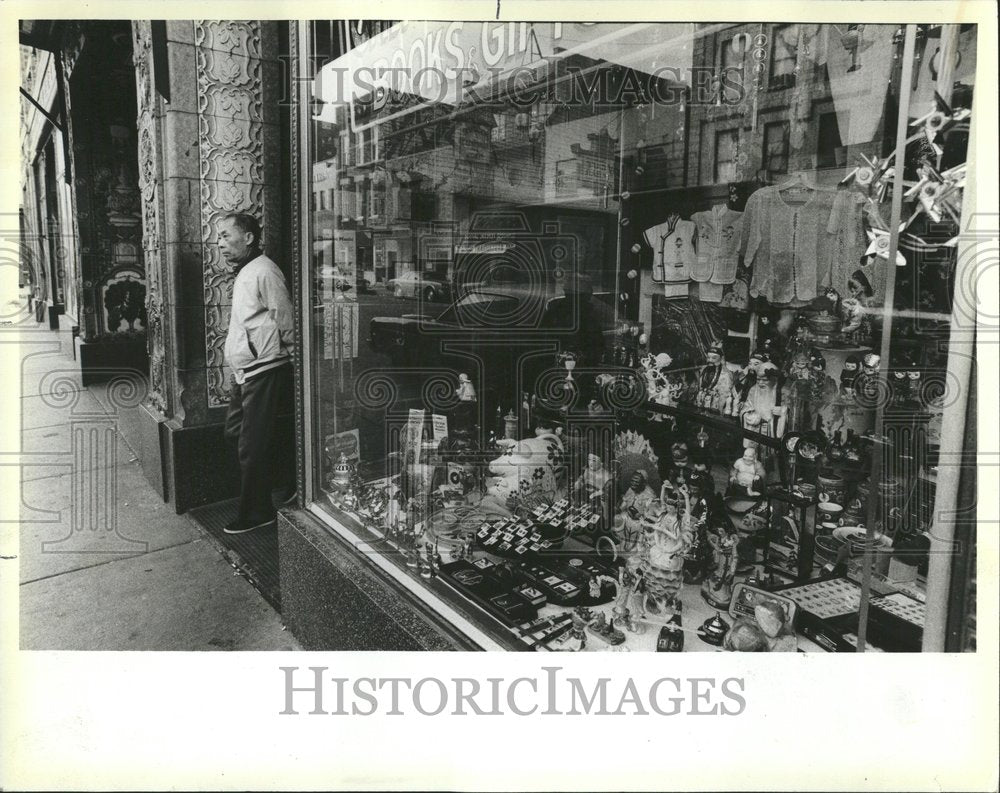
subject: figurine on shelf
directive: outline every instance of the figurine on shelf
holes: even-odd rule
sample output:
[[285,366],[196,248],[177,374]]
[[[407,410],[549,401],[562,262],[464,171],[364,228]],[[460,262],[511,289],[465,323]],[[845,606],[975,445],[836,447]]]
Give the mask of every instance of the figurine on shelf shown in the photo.
[[[771,361],[762,364],[755,383],[748,393],[742,409],[741,424],[744,428],[771,437],[780,437],[784,434],[787,415],[787,409],[782,403],[782,393],[778,369]],[[744,446],[757,446],[756,442],[745,438]],[[759,456],[763,459],[763,448]]]
[[604,466],[603,462],[597,454],[591,453],[587,455],[587,469],[578,477],[573,487],[573,496],[580,501],[591,502],[600,499],[606,500],[612,481],[612,476]]
[[657,497],[648,484],[646,471],[636,470],[629,479],[629,486],[621,500],[618,510],[621,521],[620,537],[616,537],[626,549],[634,547],[641,532],[642,519],[652,501]]
[[558,640],[553,644],[553,648],[558,651],[569,652],[575,652],[584,650],[586,646],[586,630],[587,621],[582,615],[574,611],[571,618],[572,622],[571,626],[565,637]]
[[846,358],[840,376],[839,392],[842,399],[848,401],[852,401],[854,397],[855,381],[859,373],[861,361],[857,354],[852,354]]
[[794,404],[795,422],[793,426],[800,427],[816,426],[820,430],[825,425],[833,425],[842,411],[838,404],[839,389],[835,380],[826,373],[826,360],[819,350],[813,349],[809,359],[809,375],[807,380],[797,381],[797,395],[800,401]]
[[922,390],[921,383],[921,371],[912,369],[907,372],[906,401],[913,403],[920,403]]
[[722,344],[715,343],[708,350],[706,356],[706,364],[699,373],[698,385],[699,389],[696,398],[696,406],[703,409],[713,411],[721,411],[730,397],[733,386],[733,378],[725,360]]
[[756,603],[754,609],[754,616],[759,627],[766,637],[769,651],[776,652],[795,652],[797,648],[797,641],[795,633],[787,623],[787,616],[784,608],[776,601],[772,599],[765,599]]
[[654,363],[654,358],[652,354],[646,354],[640,360],[641,373],[645,382],[648,399],[653,399],[659,391],[660,385],[657,368]]
[[811,349],[802,347],[796,350],[792,356],[787,369],[787,380],[793,385],[801,382],[806,383],[810,377],[810,365]]
[[880,397],[880,392],[885,390],[885,384],[882,379],[881,370],[881,356],[874,352],[868,352],[862,359],[862,368],[854,382],[854,394],[857,401],[866,407],[877,407]]
[[747,365],[742,371],[734,386],[730,408],[728,415],[739,416],[753,386],[757,382],[761,367],[764,363],[770,361],[770,356],[767,352],[757,349],[750,354]]
[[655,613],[671,612],[676,613],[681,610],[681,604],[678,596],[682,586],[685,555],[692,546],[694,537],[692,527],[690,498],[686,486],[678,489],[684,498],[685,506],[683,516],[678,515],[677,505],[667,502],[663,504],[659,501],[652,502],[643,521],[644,529],[651,528],[653,536],[645,558],[646,572],[647,608]]
[[610,586],[614,588],[614,593],[611,599],[617,599],[620,589],[618,580],[608,575],[602,574],[591,576],[588,581],[588,593],[592,599],[598,600],[603,598],[605,586]]
[[608,620],[602,611],[591,623],[587,625],[587,629],[590,633],[611,645],[617,645],[621,644],[625,641],[625,637],[624,633],[616,628],[614,618]]
[[680,483],[686,482],[692,466],[688,444],[683,439],[671,443],[671,454],[663,472],[663,481],[672,487]]
[[[670,386],[670,377],[667,371],[673,359],[664,351],[655,355],[646,355],[643,360],[643,372],[647,393],[647,398],[651,401],[659,404],[670,405],[677,403],[673,396],[674,392]],[[663,414],[655,413],[651,415],[653,420],[662,421],[666,418]]]
[[629,601],[636,576],[635,569],[626,565],[619,567],[615,599],[615,604],[612,610],[613,616],[620,619],[625,619],[630,612],[629,605]]
[[739,560],[737,549],[740,540],[739,533],[732,528],[731,524],[727,526],[720,523],[719,527],[708,535],[708,541],[713,550],[715,568],[711,577],[705,580],[701,589],[702,597],[713,607],[723,609],[728,608],[732,598],[732,590]]
[[863,271],[859,269],[852,274],[848,281],[848,296],[839,302],[842,322],[841,332],[845,341],[853,343],[866,343],[871,335],[869,308],[874,292],[870,281]]
[[729,477],[730,487],[733,492],[737,490],[751,497],[759,496],[760,492],[755,489],[762,482],[765,475],[764,465],[757,458],[757,450],[753,447],[746,447],[742,456],[733,463]]
[[475,402],[478,398],[474,387],[467,374],[461,373],[459,376],[459,385],[456,391],[456,395],[461,402]]
[[812,333],[806,321],[804,316],[800,314],[795,321],[796,323],[794,335],[789,339],[786,347],[788,354],[792,356],[801,351],[808,352],[813,346],[815,341]]

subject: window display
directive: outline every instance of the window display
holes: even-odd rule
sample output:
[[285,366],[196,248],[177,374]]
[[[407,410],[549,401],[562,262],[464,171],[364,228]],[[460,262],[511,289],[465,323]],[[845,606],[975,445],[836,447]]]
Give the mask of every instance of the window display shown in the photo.
[[[949,421],[947,361],[974,73],[974,26],[887,25],[755,24],[402,22],[390,24],[350,50],[320,22],[301,45],[316,68],[304,166],[312,200],[305,316],[311,502],[333,529],[381,558],[410,591],[429,592],[505,646],[541,650],[919,650],[939,447]],[[940,51],[968,53],[953,68],[928,71],[921,65]]]

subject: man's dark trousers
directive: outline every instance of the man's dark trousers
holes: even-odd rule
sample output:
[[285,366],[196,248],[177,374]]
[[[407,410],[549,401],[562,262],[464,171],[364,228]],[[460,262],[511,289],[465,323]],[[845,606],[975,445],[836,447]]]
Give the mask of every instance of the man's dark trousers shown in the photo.
[[225,424],[225,435],[236,444],[241,473],[238,521],[245,525],[255,525],[274,519],[275,511],[271,498],[272,488],[279,488],[289,496],[294,489],[293,433],[286,423],[278,421],[278,416],[292,413],[293,389],[292,365],[286,364],[246,379],[242,385],[232,382],[231,396]]

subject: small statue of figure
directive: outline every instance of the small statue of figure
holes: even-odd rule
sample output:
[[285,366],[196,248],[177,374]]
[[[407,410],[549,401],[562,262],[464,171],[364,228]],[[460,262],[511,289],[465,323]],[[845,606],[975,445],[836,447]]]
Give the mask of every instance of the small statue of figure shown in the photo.
[[871,283],[863,271],[859,269],[852,274],[848,281],[848,296],[840,302],[840,311],[843,324],[841,331],[846,342],[863,343],[871,337],[870,321],[868,309],[874,293]]
[[456,394],[459,400],[463,402],[473,402],[477,401],[477,395],[474,387],[467,374],[461,373],[459,376],[459,385],[456,390]]
[[746,447],[742,456],[733,463],[730,474],[729,481],[732,490],[739,489],[752,498],[761,494],[754,488],[764,479],[765,471],[763,464],[757,458],[757,450],[753,447]]
[[845,400],[853,400],[855,387],[855,381],[859,373],[861,363],[860,359],[856,354],[852,354],[846,359],[841,372],[839,386],[840,396]]
[[664,501],[666,488],[661,491],[661,501],[652,501],[643,520],[643,527],[653,535],[644,560],[646,568],[646,588],[656,612],[671,611],[676,614],[681,608],[679,594],[684,582],[683,574],[685,558],[695,539],[692,526],[690,498],[686,487],[682,486],[678,488],[685,501],[684,517],[678,515],[677,505]]
[[557,651],[570,652],[583,651],[586,646],[586,634],[585,629],[588,621],[581,614],[574,612],[571,617],[572,621],[571,627],[565,639],[558,640],[554,647]]
[[[748,393],[740,415],[741,425],[745,428],[772,437],[783,437],[788,413],[787,407],[782,404],[782,391],[779,371],[772,361],[761,364],[756,381]],[[749,439],[744,439],[744,447],[757,446],[757,442]]]
[[651,502],[657,497],[648,484],[646,472],[637,469],[629,479],[629,486],[619,503],[618,510],[622,520],[619,540],[625,549],[630,549],[634,547],[640,535],[642,518]]
[[869,407],[874,407],[880,398],[879,393],[882,386],[880,382],[882,378],[881,371],[881,356],[873,351],[864,355],[861,362],[862,369],[854,381],[854,393],[859,402]]
[[604,466],[600,456],[591,452],[587,457],[588,463],[587,469],[579,476],[574,484],[573,493],[576,498],[588,501],[604,498],[605,488],[611,483],[611,475]]
[[713,550],[715,568],[711,577],[705,580],[701,589],[702,597],[713,607],[723,609],[728,608],[732,598],[732,588],[739,560],[737,550],[739,539],[739,533],[730,527],[720,525],[716,531],[707,533],[708,541]]
[[701,370],[699,377],[699,390],[696,399],[696,406],[710,411],[720,411],[725,407],[733,388],[733,378],[725,360],[722,344],[715,343],[708,349],[706,356],[706,364]]

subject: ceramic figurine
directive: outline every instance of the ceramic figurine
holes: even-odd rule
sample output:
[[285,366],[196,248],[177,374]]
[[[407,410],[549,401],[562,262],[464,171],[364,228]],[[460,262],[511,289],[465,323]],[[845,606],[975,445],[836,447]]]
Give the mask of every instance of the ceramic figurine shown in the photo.
[[732,588],[739,560],[737,550],[739,535],[737,531],[721,525],[716,531],[708,533],[708,541],[714,552],[715,569],[712,575],[704,581],[701,590],[702,597],[713,607],[723,609],[728,608],[732,598]]
[[604,466],[600,456],[591,452],[587,457],[587,468],[574,483],[573,493],[576,498],[585,501],[596,500],[605,496],[605,488],[611,484],[611,475]]
[[733,387],[733,377],[726,363],[721,344],[713,344],[706,353],[706,364],[699,373],[699,390],[696,399],[696,406],[710,411],[721,411],[729,398]]
[[[743,427],[771,437],[780,437],[784,434],[787,417],[787,407],[783,406],[778,369],[771,361],[762,364],[756,382],[749,391],[743,406],[740,418]],[[757,442],[744,438],[744,446],[757,446]],[[765,455],[765,450],[760,448],[758,455],[763,461]]]
[[620,533],[617,538],[626,549],[634,546],[641,532],[642,519],[650,503],[657,497],[648,484],[646,472],[637,469],[630,478],[629,485],[618,506],[618,512],[620,520],[615,520],[616,526],[620,523]]
[[742,456],[733,463],[730,474],[729,481],[732,488],[738,488],[749,496],[753,497],[761,494],[754,488],[764,479],[765,471],[763,464],[757,458],[757,450],[752,447],[747,447]]
[[841,372],[840,379],[840,394],[843,399],[848,400],[852,400],[854,396],[855,382],[859,372],[861,362],[859,357],[855,353],[846,358]]
[[856,270],[848,280],[848,296],[840,302],[840,311],[843,324],[841,330],[844,339],[849,342],[862,343],[870,337],[871,333],[869,315],[869,305],[874,293],[871,283],[862,270]]
[[659,391],[657,372],[652,354],[646,354],[641,357],[640,362],[641,373],[646,384],[647,396],[648,399],[653,399]]
[[809,348],[799,348],[795,352],[790,360],[786,374],[789,381],[793,382],[800,381],[808,381],[811,375],[810,364],[810,358],[811,352]]
[[812,348],[814,341],[813,335],[804,319],[801,315],[796,320],[796,325],[794,335],[788,340],[787,347],[788,353],[793,356],[800,351],[807,351]]
[[906,397],[907,401],[920,403],[921,399],[921,372],[917,370],[909,370],[907,373],[908,382],[906,388]]
[[683,575],[685,556],[693,544],[694,536],[692,527],[690,498],[686,487],[680,487],[680,491],[684,498],[685,503],[683,516],[678,514],[677,505],[652,501],[643,520],[644,528],[651,527],[653,536],[645,560],[646,572],[647,608],[658,613],[668,611],[676,613],[681,609],[679,594],[684,582]]
[[621,644],[625,641],[625,637],[624,633],[616,628],[614,618],[608,620],[602,611],[586,628],[591,634],[612,645],[617,645]]
[[459,375],[459,385],[456,390],[456,394],[459,400],[463,402],[475,402],[478,398],[474,387],[467,374],[463,373]]
[[881,356],[874,352],[869,352],[862,359],[862,370],[855,379],[854,386],[855,398],[862,402],[869,407],[875,407],[879,401],[882,388],[881,382]]
[[761,368],[763,364],[770,362],[770,355],[765,351],[758,349],[750,354],[747,365],[734,389],[731,406],[730,415],[735,416],[740,415],[751,390],[761,376]]
[[571,627],[565,637],[556,640],[553,645],[553,649],[557,651],[568,652],[575,652],[584,650],[586,646],[586,630],[587,621],[583,616],[578,613],[574,612],[571,617],[572,621]]

